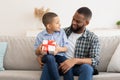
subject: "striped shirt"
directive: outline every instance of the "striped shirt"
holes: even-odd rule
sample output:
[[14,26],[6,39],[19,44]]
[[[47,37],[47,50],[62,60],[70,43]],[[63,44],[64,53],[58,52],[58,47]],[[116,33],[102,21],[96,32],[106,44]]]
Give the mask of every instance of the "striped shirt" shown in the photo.
[[[98,37],[92,32],[90,32],[90,31],[86,29],[84,33],[83,32],[82,36],[77,39],[76,42],[74,54],[75,59],[76,58],[91,58],[92,60],[92,66],[95,67],[97,66],[99,62],[99,57],[100,59],[99,55],[100,51],[100,46]],[[65,27],[65,31],[68,38],[72,32],[70,29],[70,27],[66,28]]]

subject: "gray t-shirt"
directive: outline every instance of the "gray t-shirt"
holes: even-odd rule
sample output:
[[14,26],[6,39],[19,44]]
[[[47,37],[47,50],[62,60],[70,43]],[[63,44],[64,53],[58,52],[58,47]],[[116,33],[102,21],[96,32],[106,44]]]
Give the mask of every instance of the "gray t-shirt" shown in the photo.
[[66,51],[67,58],[73,58],[74,57],[74,53],[76,42],[76,41],[82,34],[83,33],[79,34],[75,33],[72,32],[70,36],[68,38],[69,47],[67,53]]

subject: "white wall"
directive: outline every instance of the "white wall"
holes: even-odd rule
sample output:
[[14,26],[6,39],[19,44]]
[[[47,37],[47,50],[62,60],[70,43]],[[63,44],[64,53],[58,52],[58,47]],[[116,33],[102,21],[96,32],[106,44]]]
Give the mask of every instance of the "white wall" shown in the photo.
[[71,20],[73,15],[76,10],[77,9],[82,6],[86,6],[90,8],[93,12],[93,16],[91,22],[88,26],[89,29],[93,29],[98,28],[96,29],[105,28],[114,28],[116,27],[115,24],[117,20],[120,20],[120,4],[119,6],[120,0],[70,0],[72,1],[68,0],[0,0],[0,35],[16,35],[20,36],[25,35],[25,34],[27,30],[31,30],[38,29],[39,25],[40,26],[38,21],[40,21],[34,17],[34,8],[38,8],[43,6],[46,8],[50,8],[50,11],[54,11],[55,12],[59,15],[61,19],[61,22],[62,26],[60,27],[65,27],[70,25],[71,24]]

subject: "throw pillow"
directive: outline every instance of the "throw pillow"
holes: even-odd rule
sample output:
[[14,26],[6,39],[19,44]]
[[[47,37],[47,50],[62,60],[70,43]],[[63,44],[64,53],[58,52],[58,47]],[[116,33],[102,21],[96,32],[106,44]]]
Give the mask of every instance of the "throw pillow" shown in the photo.
[[107,71],[110,72],[120,72],[120,42],[114,53],[111,59],[109,64],[108,65]]
[[0,42],[0,71],[3,71],[4,69],[3,65],[3,61],[6,50],[7,46],[7,42]]

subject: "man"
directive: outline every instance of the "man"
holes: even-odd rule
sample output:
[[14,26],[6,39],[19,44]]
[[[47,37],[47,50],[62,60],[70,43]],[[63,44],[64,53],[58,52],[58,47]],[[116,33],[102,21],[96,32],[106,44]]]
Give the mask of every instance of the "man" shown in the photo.
[[96,74],[96,69],[95,69],[99,62],[99,57],[100,47],[98,37],[93,33],[86,29],[86,27],[89,23],[92,16],[92,13],[90,9],[86,7],[81,7],[83,8],[79,8],[75,13],[73,17],[73,18],[71,26],[65,29],[66,35],[67,33],[68,40],[70,44],[70,48],[66,54],[67,54],[69,59],[65,61],[62,63],[61,64],[59,68],[61,69],[63,73],[65,73],[70,69],[72,69],[72,74],[76,76],[79,76],[78,80],[92,80],[93,74]]
[[[70,44],[68,52],[66,53],[68,58],[70,58],[66,60],[60,64],[59,68],[63,74],[64,76],[68,70],[71,71],[71,75],[78,76],[79,76],[78,80],[92,80],[93,75],[96,70],[97,69],[95,69],[99,62],[99,55],[100,49],[99,40],[97,36],[93,33],[86,29],[86,27],[89,23],[92,16],[92,13],[90,9],[86,7],[82,7],[78,9],[75,13],[73,17],[72,23],[70,27],[66,28],[65,31],[68,38],[69,44]],[[41,80],[53,80],[50,77],[49,73],[48,75],[47,65],[44,65],[43,69],[44,73],[42,73],[41,78]],[[66,77],[65,76],[65,80],[69,80],[69,78],[70,76]],[[72,77],[70,80],[74,80]]]

